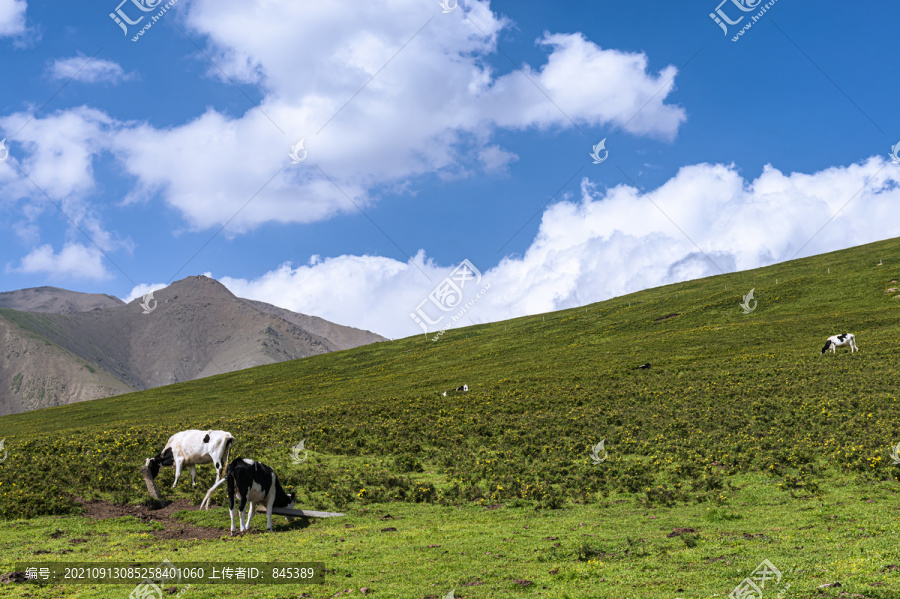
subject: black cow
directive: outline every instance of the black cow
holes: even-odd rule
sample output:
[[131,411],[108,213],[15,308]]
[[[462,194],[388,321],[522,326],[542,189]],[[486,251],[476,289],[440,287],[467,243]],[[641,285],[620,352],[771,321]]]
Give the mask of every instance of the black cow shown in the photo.
[[[235,496],[241,500],[238,511],[240,530],[242,532],[249,530],[249,523],[255,511],[255,504],[265,504],[267,513],[267,531],[272,532],[272,511],[274,507],[294,509],[295,493],[286,494],[272,468],[264,464],[245,458],[236,458],[226,469],[225,478],[210,488],[201,505],[207,504],[214,490],[224,482],[227,482],[231,523],[231,535],[235,534],[234,524]],[[250,505],[246,523],[243,517],[248,501]],[[288,521],[292,521],[293,517],[287,516]]]

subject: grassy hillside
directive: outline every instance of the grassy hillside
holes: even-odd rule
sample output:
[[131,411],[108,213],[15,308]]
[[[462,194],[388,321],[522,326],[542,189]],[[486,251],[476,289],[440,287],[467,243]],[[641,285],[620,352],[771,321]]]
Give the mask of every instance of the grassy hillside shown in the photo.
[[[5,438],[9,457],[0,467],[0,512],[6,518],[68,513],[73,507],[69,494],[138,503],[147,497],[137,469],[175,431],[190,428],[225,428],[238,439],[232,456],[249,456],[272,465],[306,508],[351,510],[388,502],[454,505],[501,504],[549,509],[607,506],[611,497],[628,497],[644,508],[730,509],[748,484],[777,503],[822,498],[835,489],[875,483],[889,494],[899,476],[889,451],[900,439],[897,398],[900,291],[885,292],[900,285],[900,240],[891,240],[760,269],[666,286],[575,309],[448,331],[438,343],[421,336],[247,370],[127,395],[0,418],[0,438]],[[854,332],[861,352],[819,355],[827,335]],[[311,458],[299,467],[291,464],[290,448],[303,438]],[[181,484],[171,495],[199,501],[205,491]],[[589,449],[604,439],[608,460],[593,465]],[[738,304],[752,287],[758,306],[745,315]],[[162,472],[159,487],[171,486],[171,469]],[[470,392],[440,394],[466,382]],[[584,562],[604,552],[589,546]],[[625,547],[610,554],[630,555]],[[634,369],[649,361],[650,370]]]
[[[138,393],[0,418],[0,434],[11,453],[41,454],[64,461],[66,449],[57,444],[81,438],[85,449],[120,446],[109,459],[136,466],[173,431],[190,427],[227,429],[239,438],[235,452],[256,456],[263,447],[289,461],[289,447],[305,437],[307,447],[331,455],[403,456],[443,462],[450,478],[487,492],[513,478],[532,485],[547,482],[591,493],[618,479],[639,492],[671,470],[671,484],[713,473],[709,464],[718,462],[726,474],[751,469],[784,470],[822,461],[840,469],[877,475],[888,460],[887,448],[900,439],[896,414],[898,320],[900,301],[884,291],[900,276],[900,242],[893,240],[762,269],[658,288],[582,308],[450,331],[438,343],[418,337],[233,373]],[[846,331],[855,332],[862,352],[853,356],[819,355],[825,336]],[[603,470],[591,467],[588,449],[603,438],[610,457]],[[746,316],[737,304],[754,287],[758,308]],[[471,392],[442,397],[439,392],[467,382]],[[0,480],[15,475],[9,467],[0,470]],[[632,370],[646,361],[653,365],[649,370]],[[504,487],[501,496],[524,489]]]

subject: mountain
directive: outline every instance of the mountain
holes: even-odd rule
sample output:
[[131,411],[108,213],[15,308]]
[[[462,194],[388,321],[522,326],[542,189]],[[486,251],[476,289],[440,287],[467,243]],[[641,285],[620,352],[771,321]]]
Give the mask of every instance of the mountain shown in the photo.
[[55,287],[44,287],[30,288],[8,292],[0,292],[0,308],[7,308],[20,311],[65,314],[88,311],[97,308],[107,308],[125,305],[123,301],[111,295],[75,292]]
[[216,280],[198,275],[184,279],[155,292],[144,308],[140,299],[127,304],[111,296],[79,293],[47,287],[3,293],[0,297],[0,331],[4,351],[0,358],[0,415],[142,390],[252,367],[321,354],[386,340],[378,335],[235,296]]

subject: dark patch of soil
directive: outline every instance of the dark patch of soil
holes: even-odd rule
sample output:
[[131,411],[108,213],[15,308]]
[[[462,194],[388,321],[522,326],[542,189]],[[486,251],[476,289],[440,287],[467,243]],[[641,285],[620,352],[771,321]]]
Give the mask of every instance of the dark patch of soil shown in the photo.
[[17,572],[15,571],[0,575],[0,583],[8,584],[14,582],[19,583],[23,583],[27,580],[24,572]]
[[685,534],[688,534],[696,532],[694,528],[675,528],[672,532],[666,535],[669,539],[677,536],[681,536]]
[[669,315],[655,319],[657,322],[680,316],[680,314],[676,313],[671,313]]
[[180,499],[160,509],[152,509],[143,505],[119,505],[100,500],[94,500],[82,502],[85,517],[100,519],[116,518],[126,516],[132,516],[146,523],[160,523],[164,529],[151,531],[158,539],[179,539],[188,540],[219,539],[227,534],[223,529],[200,527],[172,518],[176,512],[197,509],[190,500]]

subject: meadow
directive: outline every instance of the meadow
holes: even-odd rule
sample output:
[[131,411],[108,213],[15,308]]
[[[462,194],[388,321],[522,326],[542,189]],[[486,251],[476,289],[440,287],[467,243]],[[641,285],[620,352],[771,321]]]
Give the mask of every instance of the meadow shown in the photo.
[[[220,585],[195,586],[185,591],[186,597],[327,597],[364,594],[381,597],[462,597],[725,597],[766,558],[781,571],[782,580],[764,596],[900,598],[900,555],[895,548],[899,467],[890,456],[900,437],[897,406],[900,297],[900,261],[900,240],[891,240],[773,266],[675,284],[559,312],[449,330],[437,341],[423,335],[109,398],[0,418],[0,433],[9,456],[0,466],[0,575],[22,561],[252,561],[322,561],[328,569],[325,585],[283,585],[260,588]],[[289,524],[276,516],[276,533],[229,537],[224,489],[210,512],[183,509],[171,518],[187,526],[222,529],[210,538],[166,538],[161,523],[132,516],[101,520],[81,516],[83,501],[99,500],[125,506],[151,505],[138,469],[173,433],[190,428],[229,430],[237,440],[231,457],[250,457],[271,465],[302,508],[345,512],[345,517]],[[130,587],[8,584],[3,593],[13,597],[127,597]],[[214,478],[210,466],[200,466],[194,489],[186,471],[173,491],[173,469],[164,469],[156,483],[168,498],[198,504]],[[860,351],[819,354],[826,336],[854,332]],[[738,306],[752,287],[757,305],[748,315]],[[307,460],[295,464],[290,449],[304,439]],[[592,460],[590,451],[603,440],[605,460]],[[257,514],[253,528],[264,531],[265,517]],[[469,393],[441,393],[466,383]]]

